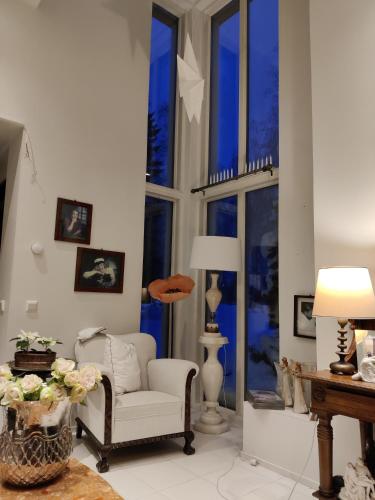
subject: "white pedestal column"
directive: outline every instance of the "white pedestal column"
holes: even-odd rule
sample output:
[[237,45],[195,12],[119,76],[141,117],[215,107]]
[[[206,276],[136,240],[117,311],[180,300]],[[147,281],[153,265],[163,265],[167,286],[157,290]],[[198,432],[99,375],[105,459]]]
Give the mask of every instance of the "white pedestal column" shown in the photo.
[[217,334],[212,336],[208,335],[204,335],[199,338],[199,343],[203,345],[207,349],[208,355],[207,359],[202,368],[201,373],[203,388],[206,399],[204,403],[206,410],[202,412],[199,421],[195,424],[195,429],[200,432],[210,434],[220,434],[227,431],[229,427],[228,423],[218,411],[218,399],[223,380],[223,368],[218,360],[217,355],[220,348],[228,343],[228,338]]

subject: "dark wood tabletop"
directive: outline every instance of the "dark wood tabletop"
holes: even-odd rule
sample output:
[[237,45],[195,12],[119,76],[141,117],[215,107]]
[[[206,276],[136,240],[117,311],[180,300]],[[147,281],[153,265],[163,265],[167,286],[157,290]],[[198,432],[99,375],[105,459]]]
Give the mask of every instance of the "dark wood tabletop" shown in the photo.
[[337,386],[348,389],[353,389],[356,391],[364,391],[368,392],[375,393],[375,383],[371,383],[360,381],[356,381],[352,380],[351,376],[334,374],[327,370],[320,371],[308,373],[303,373],[299,376],[304,379],[316,382],[321,382],[332,385]]

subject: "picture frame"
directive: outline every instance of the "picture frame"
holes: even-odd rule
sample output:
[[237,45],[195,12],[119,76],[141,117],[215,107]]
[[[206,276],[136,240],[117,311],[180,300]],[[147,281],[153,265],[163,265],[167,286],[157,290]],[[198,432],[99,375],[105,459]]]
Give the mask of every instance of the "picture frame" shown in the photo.
[[100,249],[95,249],[84,247],[77,247],[77,253],[74,290],[78,292],[111,293],[123,293],[124,274],[125,266],[125,253]]
[[93,205],[91,204],[63,198],[58,198],[57,203],[54,240],[89,245],[91,241],[91,233],[92,221]]
[[301,338],[312,339],[312,340],[316,339],[316,322],[312,315],[313,306],[315,297],[312,295],[294,295],[294,336]]

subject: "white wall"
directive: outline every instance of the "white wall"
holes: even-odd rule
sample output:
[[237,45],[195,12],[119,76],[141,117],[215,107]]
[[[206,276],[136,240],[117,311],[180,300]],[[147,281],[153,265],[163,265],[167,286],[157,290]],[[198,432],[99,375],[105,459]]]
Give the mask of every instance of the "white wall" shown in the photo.
[[[374,98],[375,78],[374,58],[375,54],[375,3],[371,0],[313,0],[310,4],[311,28],[314,178],[315,258],[316,268],[333,265],[365,265],[373,272],[375,268],[375,199],[374,195],[375,175],[374,161],[375,155],[375,102]],[[318,364],[320,368],[327,368],[330,361],[334,360],[337,341],[335,332],[337,328],[334,320],[321,319],[318,323]],[[340,472],[347,461],[355,459],[359,453],[358,424],[345,418],[336,418],[334,429],[335,434],[346,428],[346,448],[342,455],[340,464],[336,461],[335,472]]]
[[[64,339],[60,353],[71,354],[77,330],[92,325],[105,325],[114,332],[138,330],[139,324],[142,265],[149,57],[149,42],[151,18],[151,2],[147,0],[133,2],[117,0],[45,0],[36,11],[23,3],[13,0],[0,0],[0,43],[1,49],[0,116],[25,124],[31,140],[38,174],[36,183],[32,183],[32,166],[22,150],[18,174],[18,191],[14,211],[17,215],[13,246],[12,282],[3,295],[9,304],[6,327],[0,322],[1,356],[10,355],[14,346],[5,351],[6,340],[21,328],[35,330]],[[73,292],[76,255],[76,244],[53,241],[56,201],[58,196],[94,203],[91,247],[126,252],[124,293],[120,295],[80,293]],[[34,257],[30,251],[30,243],[36,240],[42,241],[46,253],[41,257]],[[26,299],[39,299],[39,312],[33,316],[25,313]]]
[[293,337],[294,309],[294,295],[309,295],[314,293],[315,278],[314,269],[313,193],[312,123],[309,21],[309,0],[281,0],[279,10],[280,47],[279,51],[280,63],[280,162],[279,185],[279,297],[280,331],[280,355],[302,361],[316,361],[316,340]]

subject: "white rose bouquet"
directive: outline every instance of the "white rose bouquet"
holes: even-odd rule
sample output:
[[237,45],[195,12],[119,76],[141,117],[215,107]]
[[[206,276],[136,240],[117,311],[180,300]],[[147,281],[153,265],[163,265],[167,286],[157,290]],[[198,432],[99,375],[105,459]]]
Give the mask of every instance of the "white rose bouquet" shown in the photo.
[[0,403],[4,406],[8,406],[17,401],[38,401],[49,403],[56,401],[60,401],[68,397],[72,403],[78,403],[83,404],[88,393],[97,389],[98,385],[102,379],[101,373],[95,366],[87,365],[78,370],[74,361],[62,358],[58,358],[52,365],[51,379],[44,381],[35,374],[29,374],[22,377],[14,377],[8,365],[4,365],[0,366]]

